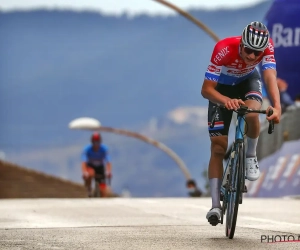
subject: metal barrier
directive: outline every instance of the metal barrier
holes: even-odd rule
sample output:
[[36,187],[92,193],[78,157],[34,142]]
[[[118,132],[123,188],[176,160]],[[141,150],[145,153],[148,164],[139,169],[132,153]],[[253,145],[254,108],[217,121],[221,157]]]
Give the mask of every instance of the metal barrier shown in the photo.
[[282,116],[280,123],[275,125],[275,129],[273,134],[268,134],[268,122],[266,121],[261,124],[261,131],[257,147],[257,156],[258,160],[262,159],[277,151],[282,145],[286,141],[296,140],[300,138],[300,107],[296,107],[292,106],[292,107],[285,111]]

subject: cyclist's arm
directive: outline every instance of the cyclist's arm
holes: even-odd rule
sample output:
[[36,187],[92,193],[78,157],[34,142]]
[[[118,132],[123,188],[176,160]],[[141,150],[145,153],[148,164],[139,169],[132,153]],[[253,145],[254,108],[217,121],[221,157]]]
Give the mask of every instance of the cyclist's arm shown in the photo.
[[103,145],[105,152],[105,158],[104,160],[106,164],[105,163],[106,171],[106,175],[109,177],[111,177],[112,173],[112,166],[110,158],[108,151],[108,147]]
[[87,172],[87,163],[86,162],[82,162],[81,166],[82,168],[82,173],[83,173]]
[[241,104],[244,105],[245,103],[240,99],[232,99],[228,97],[221,94],[215,89],[217,85],[217,82],[211,80],[205,79],[203,83],[201,93],[203,97],[211,101],[211,102],[223,105],[228,109],[238,109]]
[[278,108],[279,109],[281,108],[279,91],[278,87],[277,82],[276,70],[272,69],[268,69],[264,71],[263,70],[263,75],[266,86],[270,97],[274,106],[274,108]]
[[277,83],[276,69],[267,69],[263,71],[263,75],[264,79],[267,89],[269,95],[272,101],[275,110],[273,110],[274,114],[266,119],[270,120],[274,120],[275,123],[279,123],[281,114],[281,108],[279,91]]
[[220,104],[225,105],[226,102],[230,100],[230,98],[223,95],[216,91],[217,82],[210,80],[205,79],[203,83],[201,93],[203,97],[211,101],[211,102]]
[[111,175],[112,171],[112,166],[111,162],[107,162],[106,165],[106,173]]
[[88,162],[87,151],[88,151],[87,148],[85,148],[82,153],[81,156],[82,165],[81,163],[82,172],[83,174],[87,172],[87,167],[88,169],[87,162]]

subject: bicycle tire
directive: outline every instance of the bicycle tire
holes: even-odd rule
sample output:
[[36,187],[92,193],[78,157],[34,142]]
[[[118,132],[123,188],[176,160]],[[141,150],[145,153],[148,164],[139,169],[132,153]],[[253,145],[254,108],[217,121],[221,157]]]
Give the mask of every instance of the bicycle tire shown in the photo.
[[[231,179],[232,173],[232,166],[235,165],[236,157],[235,158],[236,146],[234,142],[231,147],[230,157],[227,164],[226,170],[227,172],[227,167],[229,172],[225,173],[223,177],[224,178],[226,178],[226,186],[224,190],[223,191],[223,195],[224,193],[222,208],[223,212],[223,216],[226,215],[225,232],[226,237],[228,237],[228,221],[227,216],[228,212],[225,211],[228,210],[229,192],[230,183],[232,178]],[[231,156],[234,155],[233,157]]]
[[[220,192],[220,201],[222,201],[222,207],[221,224],[225,223],[224,222],[224,218],[226,214],[227,205],[228,201],[228,188],[229,176],[229,172],[228,172],[231,167],[231,165],[233,161],[233,160],[230,156],[230,159],[227,159],[227,164],[223,175],[221,187]],[[226,237],[228,236],[226,226],[225,229]],[[231,154],[233,150],[233,148],[232,147]]]
[[240,162],[243,164],[241,165],[240,166],[241,175],[240,184],[241,182],[240,187],[240,197],[239,204],[242,204],[243,200],[243,196],[246,185],[245,184],[245,173],[246,159],[245,144],[243,144],[243,147],[241,151],[240,150],[240,154],[243,154],[239,156],[242,157]]
[[234,236],[236,226],[238,211],[240,194],[241,192],[242,177],[243,170],[241,170],[244,166],[244,152],[243,147],[244,147],[243,143],[239,142],[241,143],[236,143],[235,148],[234,164],[231,169],[230,174],[230,183],[229,181],[230,188],[228,191],[228,202],[226,220],[226,236],[231,240]]

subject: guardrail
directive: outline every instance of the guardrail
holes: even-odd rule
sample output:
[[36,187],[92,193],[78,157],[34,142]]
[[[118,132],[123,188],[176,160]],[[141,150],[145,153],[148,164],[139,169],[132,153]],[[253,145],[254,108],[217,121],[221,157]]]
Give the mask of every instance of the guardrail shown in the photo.
[[257,156],[258,160],[262,159],[277,151],[282,145],[286,141],[296,140],[300,138],[300,107],[294,107],[293,107],[285,111],[282,116],[279,124],[275,124],[275,129],[273,134],[268,134],[268,122],[266,121],[261,124],[261,131],[257,147]]

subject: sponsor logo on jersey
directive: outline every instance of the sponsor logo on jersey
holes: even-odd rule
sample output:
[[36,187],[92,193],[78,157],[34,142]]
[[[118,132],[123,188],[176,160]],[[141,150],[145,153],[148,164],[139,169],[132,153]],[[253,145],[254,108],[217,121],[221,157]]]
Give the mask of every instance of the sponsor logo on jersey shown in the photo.
[[207,73],[215,74],[219,75],[221,71],[222,66],[217,66],[213,64],[210,64],[207,69]]
[[226,46],[226,47],[221,50],[221,51],[216,54],[213,60],[216,64],[217,63],[220,62],[222,58],[226,56],[229,52],[229,46]]
[[269,48],[270,52],[274,52],[274,47],[270,42],[268,45],[268,50]]
[[258,79],[257,81],[259,86],[259,90],[261,94],[262,92],[262,84],[261,80]]
[[241,70],[237,69],[231,69],[227,70],[227,74],[229,75],[233,75],[240,76],[246,75],[251,72],[253,71],[254,67],[250,67],[252,68],[239,69]]
[[207,71],[213,73],[215,72],[217,68],[216,67],[215,65],[209,65]]
[[268,56],[266,56],[263,58],[263,62],[266,63],[275,63],[275,57],[272,55]]

